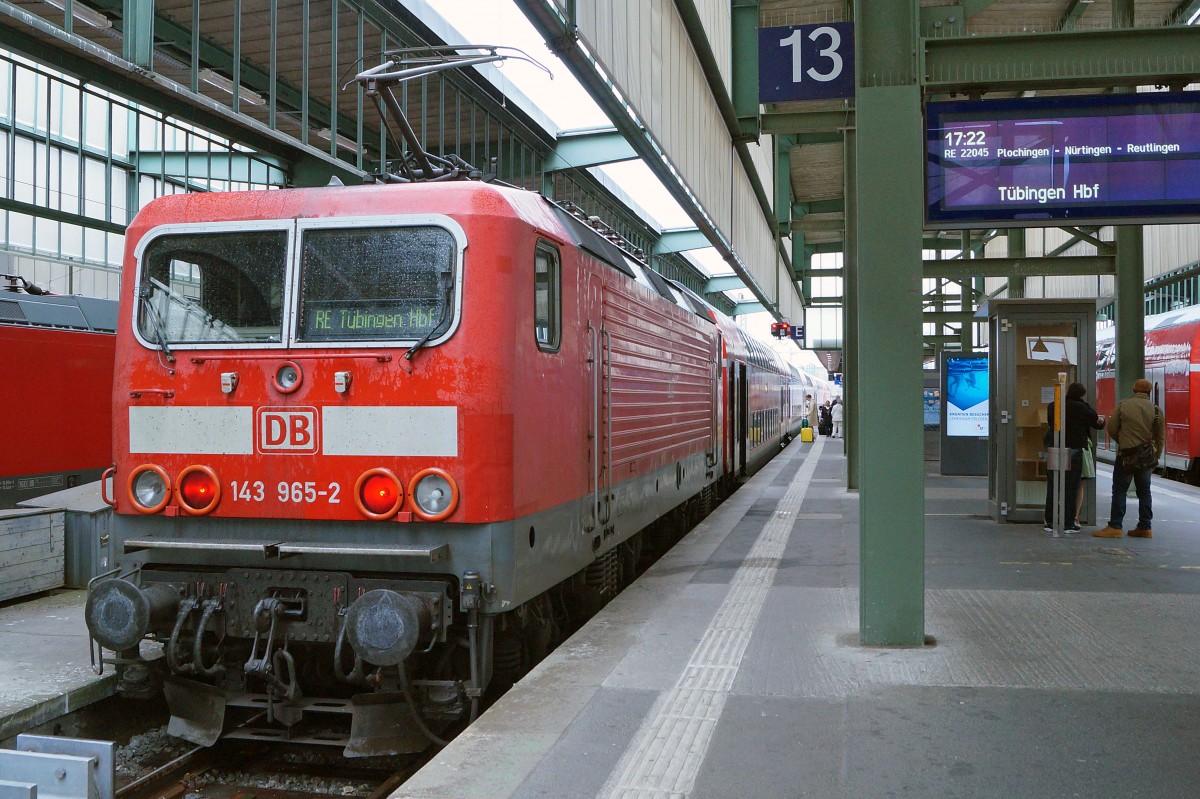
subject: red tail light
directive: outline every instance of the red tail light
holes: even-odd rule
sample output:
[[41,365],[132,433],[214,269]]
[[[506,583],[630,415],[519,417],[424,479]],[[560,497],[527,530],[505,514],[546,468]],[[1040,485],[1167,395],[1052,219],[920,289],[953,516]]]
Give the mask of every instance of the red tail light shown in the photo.
[[363,473],[356,482],[354,498],[358,509],[369,518],[379,520],[389,518],[399,510],[404,494],[399,479],[388,469],[376,468]]
[[220,482],[211,468],[195,465],[182,470],[176,482],[176,493],[179,504],[185,512],[195,515],[210,513],[216,506],[220,498]]

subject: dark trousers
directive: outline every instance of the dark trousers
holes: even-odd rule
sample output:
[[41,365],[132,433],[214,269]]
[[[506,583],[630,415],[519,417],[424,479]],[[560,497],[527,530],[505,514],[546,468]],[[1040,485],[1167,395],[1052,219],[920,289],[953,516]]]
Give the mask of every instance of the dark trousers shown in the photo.
[[1121,528],[1126,511],[1128,489],[1131,481],[1135,483],[1139,507],[1137,528],[1151,529],[1152,513],[1151,478],[1153,469],[1146,469],[1127,472],[1118,460],[1114,463],[1112,496],[1109,525],[1116,528]]
[[[1069,528],[1076,523],[1076,514],[1077,498],[1080,485],[1082,469],[1082,449],[1071,448],[1071,468],[1066,472],[1064,492],[1065,502],[1063,522],[1064,529]],[[1048,472],[1045,511],[1045,526],[1052,526],[1054,515],[1054,490],[1055,472]]]

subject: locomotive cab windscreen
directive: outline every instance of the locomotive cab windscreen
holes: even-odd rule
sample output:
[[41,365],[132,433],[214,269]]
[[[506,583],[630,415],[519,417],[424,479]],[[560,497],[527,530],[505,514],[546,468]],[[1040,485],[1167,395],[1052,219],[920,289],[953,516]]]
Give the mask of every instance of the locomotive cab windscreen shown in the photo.
[[145,250],[139,290],[138,331],[144,341],[160,346],[180,344],[277,343],[282,342],[284,287],[288,248],[287,230],[249,230],[224,232],[167,234],[152,240]]
[[[276,229],[182,230],[168,229],[148,240],[141,255],[137,334],[149,347],[221,347],[322,345],[385,341],[427,343],[450,332],[456,316],[456,292],[461,233],[440,224],[421,224],[332,226],[323,220],[294,228]],[[294,328],[286,322],[295,317]]]

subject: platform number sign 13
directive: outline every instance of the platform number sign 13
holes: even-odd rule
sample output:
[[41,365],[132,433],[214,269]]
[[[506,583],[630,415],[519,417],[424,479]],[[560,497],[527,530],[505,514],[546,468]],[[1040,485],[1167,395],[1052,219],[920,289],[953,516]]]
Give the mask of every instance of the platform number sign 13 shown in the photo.
[[853,23],[844,22],[762,28],[759,32],[759,102],[774,102],[819,99],[846,98],[854,96],[854,58]]

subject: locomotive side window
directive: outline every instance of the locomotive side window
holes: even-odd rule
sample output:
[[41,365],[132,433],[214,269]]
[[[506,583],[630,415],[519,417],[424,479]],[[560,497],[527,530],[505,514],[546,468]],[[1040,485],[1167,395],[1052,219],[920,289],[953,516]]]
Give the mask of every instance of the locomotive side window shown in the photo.
[[548,351],[557,351],[560,341],[561,313],[561,268],[558,250],[545,242],[540,242],[535,255],[534,288],[535,292],[534,319],[536,340],[540,349]]
[[143,255],[142,284],[139,292],[138,327],[144,340],[155,343],[281,342],[282,338],[282,311],[289,235],[284,230],[170,234],[152,240]]
[[301,302],[297,337],[307,342],[359,340],[421,340],[448,330],[454,315],[454,270],[456,259],[456,241],[450,232],[437,226],[315,228],[304,231],[301,249]]

